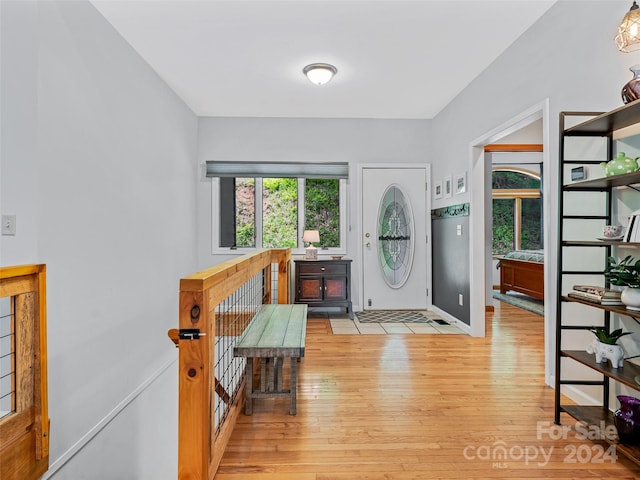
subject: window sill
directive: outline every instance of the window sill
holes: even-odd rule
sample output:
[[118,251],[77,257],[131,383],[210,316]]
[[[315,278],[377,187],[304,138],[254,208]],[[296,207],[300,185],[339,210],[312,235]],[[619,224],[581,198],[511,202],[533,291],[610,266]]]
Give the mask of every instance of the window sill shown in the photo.
[[[211,255],[230,255],[237,256],[242,255],[254,252],[258,249],[252,248],[245,248],[231,249],[225,248],[221,249],[219,248],[212,251]],[[321,259],[328,259],[332,256],[342,255],[346,257],[347,253],[344,249],[339,249],[335,248],[337,249],[318,250],[318,257]],[[298,257],[300,256],[304,256],[306,250],[302,249],[292,249],[292,256]]]

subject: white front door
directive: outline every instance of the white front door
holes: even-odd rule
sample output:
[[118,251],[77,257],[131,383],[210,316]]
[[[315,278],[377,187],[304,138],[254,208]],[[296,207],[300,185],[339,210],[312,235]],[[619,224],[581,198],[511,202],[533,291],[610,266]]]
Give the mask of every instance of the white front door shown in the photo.
[[426,221],[428,213],[426,192],[427,172],[425,167],[383,168],[362,168],[362,236],[363,306],[364,310],[427,309],[427,232]]

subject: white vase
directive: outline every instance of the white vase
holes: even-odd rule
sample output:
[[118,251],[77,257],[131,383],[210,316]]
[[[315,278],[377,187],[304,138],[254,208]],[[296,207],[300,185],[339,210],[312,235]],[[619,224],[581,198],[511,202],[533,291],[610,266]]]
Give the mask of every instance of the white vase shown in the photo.
[[635,311],[640,311],[640,288],[625,287],[621,294],[621,302],[625,305],[627,309]]

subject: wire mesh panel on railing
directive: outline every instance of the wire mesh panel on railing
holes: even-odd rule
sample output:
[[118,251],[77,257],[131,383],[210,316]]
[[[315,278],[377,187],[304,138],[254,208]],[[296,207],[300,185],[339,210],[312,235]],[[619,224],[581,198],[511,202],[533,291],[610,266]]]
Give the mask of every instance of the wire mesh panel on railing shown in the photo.
[[[271,264],[271,292],[278,292],[278,283],[279,279],[278,272],[278,264]],[[277,304],[278,300],[277,295],[271,294],[271,304]]]
[[242,379],[246,363],[245,357],[234,357],[234,347],[260,306],[263,302],[265,277],[269,277],[265,268],[246,282],[217,306],[215,314],[215,368],[213,369],[215,390],[212,410],[212,423],[215,427],[216,437],[233,403]]
[[15,335],[14,318],[11,297],[4,297],[0,299],[0,418],[14,411],[15,407]]

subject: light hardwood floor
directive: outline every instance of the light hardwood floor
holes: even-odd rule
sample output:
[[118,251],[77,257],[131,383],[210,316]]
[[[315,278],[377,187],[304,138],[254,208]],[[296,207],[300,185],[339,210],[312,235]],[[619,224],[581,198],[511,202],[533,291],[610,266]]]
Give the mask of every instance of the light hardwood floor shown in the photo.
[[[482,339],[461,335],[332,335],[328,319],[309,318],[306,355],[299,368],[298,416],[289,416],[285,400],[261,400],[254,402],[254,416],[241,415],[219,468],[216,480],[397,480],[420,479],[640,479],[640,469],[623,457],[613,460],[606,457],[608,445],[578,438],[574,431],[567,432],[564,440],[558,428],[553,426],[553,390],[544,384],[543,342],[543,317],[497,302],[495,311],[487,319],[487,337]],[[566,416],[564,423],[572,426],[576,423]]]

